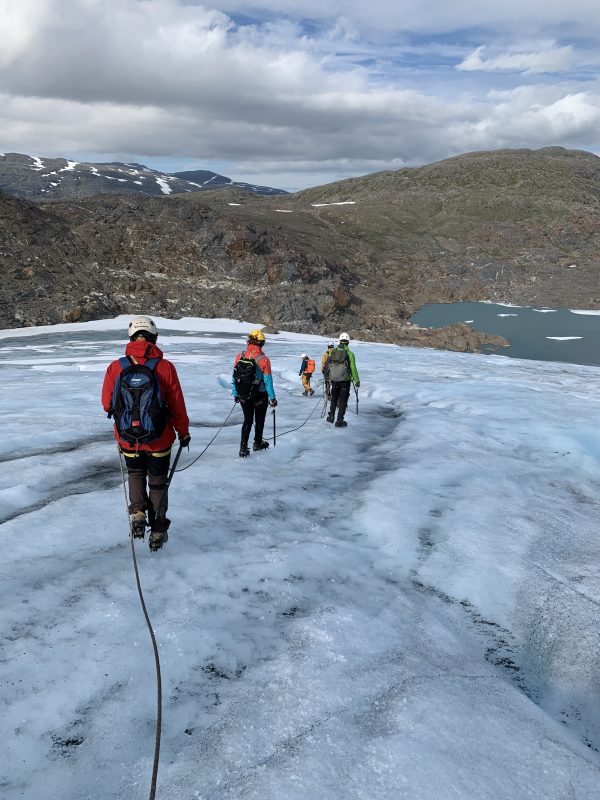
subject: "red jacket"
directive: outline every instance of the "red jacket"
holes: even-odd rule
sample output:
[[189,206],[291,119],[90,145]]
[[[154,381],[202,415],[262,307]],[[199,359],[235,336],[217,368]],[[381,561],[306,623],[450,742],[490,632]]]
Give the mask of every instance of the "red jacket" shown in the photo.
[[[138,445],[136,449],[154,452],[168,450],[176,439],[175,431],[182,437],[187,436],[189,432],[189,422],[184,399],[176,369],[172,363],[163,358],[163,353],[156,345],[141,339],[126,344],[125,356],[131,356],[142,365],[150,358],[160,358],[155,370],[163,397],[169,409],[169,417],[166,427],[159,439],[151,443]],[[115,382],[122,369],[119,360],[115,360],[108,367],[104,380],[102,391],[102,404],[106,413],[110,409]],[[115,427],[115,438],[124,449],[130,450],[134,448],[131,444],[119,438]]]

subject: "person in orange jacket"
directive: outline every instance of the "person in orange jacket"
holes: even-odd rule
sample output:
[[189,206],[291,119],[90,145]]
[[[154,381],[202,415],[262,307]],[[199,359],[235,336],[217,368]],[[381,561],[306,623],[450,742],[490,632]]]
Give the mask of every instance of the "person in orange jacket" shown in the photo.
[[313,396],[315,393],[310,384],[311,378],[315,371],[315,364],[314,360],[309,358],[307,354],[303,353],[301,357],[302,359],[299,375],[300,374],[304,390],[303,396]]
[[[169,520],[166,516],[168,501],[167,479],[172,445],[178,433],[181,446],[189,446],[190,440],[188,415],[178,376],[174,365],[163,357],[163,353],[156,345],[158,333],[154,321],[147,316],[138,316],[128,326],[129,341],[125,350],[125,357],[112,362],[107,369],[102,388],[102,404],[109,417],[114,416],[115,437],[126,461],[128,474],[130,525],[133,538],[144,538],[147,522],[151,528],[149,546],[152,551],[159,550],[168,539]],[[123,403],[125,375],[129,373],[136,382],[141,374],[129,368],[136,365],[146,366],[145,374],[153,373],[157,380],[161,406],[157,400],[151,415],[146,411],[141,415]],[[153,422],[148,422],[148,416],[156,415]],[[146,380],[154,385],[151,375]]]

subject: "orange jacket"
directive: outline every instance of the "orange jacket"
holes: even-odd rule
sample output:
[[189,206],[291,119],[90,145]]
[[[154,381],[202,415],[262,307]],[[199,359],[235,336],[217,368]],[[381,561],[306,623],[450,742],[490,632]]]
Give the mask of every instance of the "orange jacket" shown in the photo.
[[[160,360],[155,369],[162,395],[168,407],[169,417],[164,431],[156,441],[146,444],[139,444],[135,449],[157,452],[168,450],[176,439],[175,430],[182,437],[187,436],[189,432],[189,420],[182,391],[177,373],[174,365],[163,357],[163,353],[155,344],[149,343],[142,339],[127,343],[124,355],[133,357],[139,363],[143,365],[148,359],[159,358]],[[115,382],[122,369],[119,360],[115,360],[109,366],[106,372],[102,389],[102,404],[106,412],[110,410]],[[119,438],[115,425],[115,437],[121,446],[128,451],[134,449],[133,445]]]

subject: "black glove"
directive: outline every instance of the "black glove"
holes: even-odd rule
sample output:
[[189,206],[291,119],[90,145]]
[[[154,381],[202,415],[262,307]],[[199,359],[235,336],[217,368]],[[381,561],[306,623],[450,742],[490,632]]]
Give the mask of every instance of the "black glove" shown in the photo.
[[240,399],[239,396],[237,396],[234,398],[234,402],[236,403],[240,403]]
[[270,399],[270,405],[273,409],[274,408],[278,405],[278,403],[276,399],[272,399],[271,401]]
[[107,418],[110,419],[113,415],[113,410],[111,406],[107,412]]
[[181,446],[184,447],[188,447],[189,449],[189,445],[191,440],[191,436],[189,433],[185,436],[183,436],[179,435],[179,441]]
[[360,381],[358,381],[355,383],[355,387],[358,389],[360,386]]

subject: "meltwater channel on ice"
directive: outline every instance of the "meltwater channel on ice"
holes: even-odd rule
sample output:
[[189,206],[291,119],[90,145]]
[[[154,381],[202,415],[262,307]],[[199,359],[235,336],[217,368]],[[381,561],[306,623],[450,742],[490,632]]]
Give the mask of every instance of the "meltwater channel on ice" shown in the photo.
[[[597,800],[600,796],[600,536],[600,385],[598,368],[352,342],[361,379],[358,412],[352,398],[347,429],[332,428],[318,413],[267,451],[238,458],[241,413],[238,408],[199,462],[174,477],[170,494],[171,537],[163,550],[151,554],[145,541],[135,545],[143,590],[158,642],[163,680],[162,738],[157,797],[166,800],[391,800]],[[106,365],[123,352],[128,317],[114,320],[0,333],[1,370],[0,505],[1,525],[0,792],[4,800],[134,800],[147,797],[154,745],[156,686],[153,653],[136,591],[118,454],[99,396]],[[252,325],[216,319],[159,320],[159,344],[177,367],[190,413],[192,442],[179,463],[185,467],[212,438],[231,408],[231,365]],[[304,398],[298,374],[301,352],[319,359],[327,339],[282,333],[267,337],[277,395],[277,432],[299,427],[320,398]]]

